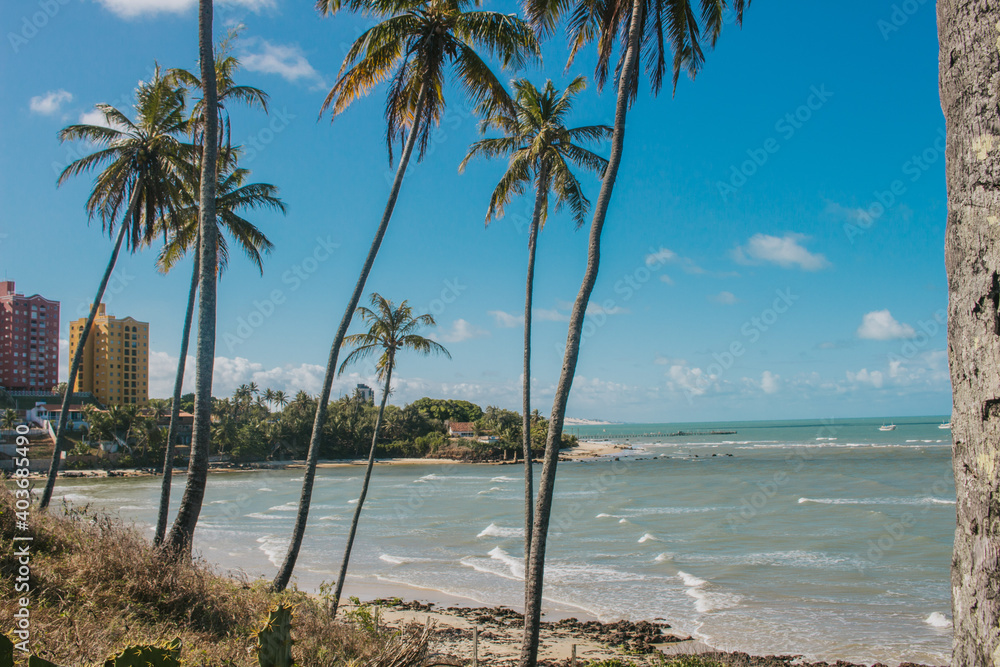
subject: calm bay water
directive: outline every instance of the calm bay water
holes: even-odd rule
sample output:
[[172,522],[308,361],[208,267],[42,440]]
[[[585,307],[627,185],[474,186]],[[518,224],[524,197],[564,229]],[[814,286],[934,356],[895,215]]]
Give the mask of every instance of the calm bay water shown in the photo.
[[[550,540],[545,596],[551,612],[589,614],[605,620],[659,618],[720,648],[758,653],[800,653],[814,659],[947,664],[951,644],[949,567],[955,519],[949,431],[937,428],[940,418],[906,418],[891,432],[879,432],[882,420],[805,421],[572,427],[571,432],[628,443],[637,449],[615,459],[560,464]],[[404,597],[460,596],[483,603],[519,607],[522,599],[521,520],[523,488],[519,467],[438,463],[377,466],[353,554],[349,585],[378,582]],[[195,547],[209,562],[271,578],[284,553],[300,489],[301,469],[212,474]],[[361,465],[319,470],[309,526],[296,574],[299,586],[310,591],[334,577],[361,480]],[[56,492],[72,502],[92,502],[150,529],[155,520],[159,478],[61,480]],[[735,434],[668,437],[653,434],[727,429]],[[174,509],[181,496],[183,475],[175,486]]]

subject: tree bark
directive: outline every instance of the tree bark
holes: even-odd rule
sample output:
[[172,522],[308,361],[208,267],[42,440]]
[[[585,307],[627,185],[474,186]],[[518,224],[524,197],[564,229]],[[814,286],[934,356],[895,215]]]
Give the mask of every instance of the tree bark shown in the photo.
[[533,522],[533,505],[534,501],[533,482],[533,462],[531,432],[530,381],[531,375],[531,336],[534,270],[537,240],[542,212],[547,203],[546,195],[548,188],[547,171],[543,165],[539,171],[534,210],[529,232],[528,251],[528,260],[525,295],[524,322],[524,338],[522,400],[522,425],[525,493],[524,516],[524,561],[526,566],[529,561],[531,548],[531,533]]
[[61,454],[65,445],[65,434],[76,381],[83,361],[84,348],[88,339],[101,302],[114,269],[131,219],[140,196],[141,191],[137,187],[131,194],[128,208],[121,222],[119,232],[111,255],[96,294],[70,366],[66,390],[63,395],[62,406],[56,433],[56,441],[46,483],[39,507],[42,510],[46,510],[51,500],[59,467]]
[[283,591],[289,583],[301,545],[308,517],[321,439],[333,380],[336,374],[339,352],[361,297],[393,212],[411,155],[417,140],[420,126],[420,119],[428,89],[424,84],[419,94],[414,116],[414,120],[399,163],[386,207],[360,275],[337,331],[330,352],[322,390],[318,399],[311,438],[307,456],[307,464],[293,533],[286,556],[272,584],[273,589],[278,592]]
[[543,467],[540,479],[533,526],[530,559],[526,565],[525,588],[526,603],[524,633],[519,667],[536,667],[544,576],[546,542],[566,408],[578,360],[582,330],[588,304],[599,271],[601,235],[622,155],[627,112],[629,107],[629,83],[636,74],[644,0],[633,0],[632,14],[624,62],[618,83],[615,121],[609,158],[596,204],[589,239],[587,266],[582,284],[572,311],[561,373],[557,386],[547,435]]
[[164,459],[163,474],[157,524],[153,544],[158,547],[164,540],[168,516],[172,477],[174,453],[179,422],[180,403],[183,389],[183,381],[186,368],[186,360],[200,271],[200,248],[196,247],[186,312],[182,330],[181,348],[172,399],[167,441]]
[[1000,192],[1000,121],[998,114],[1000,75],[1000,5],[986,0],[939,0],[937,5],[940,46],[939,72],[941,100],[947,126],[946,168],[948,209],[945,243],[945,259],[949,291],[948,344],[953,397],[952,431],[957,520],[952,565],[953,667],[976,667],[1000,664],[1000,424]]
[[216,213],[218,150],[218,100],[213,48],[213,0],[199,0],[199,46],[204,105],[201,176],[199,199],[199,278],[198,325],[194,417],[191,451],[186,486],[175,520],[167,540],[170,550],[179,555],[189,555],[206,488],[211,430],[211,410],[216,334],[218,232]]
[[381,400],[374,428],[374,432],[368,458],[366,471],[360,495],[355,508],[333,598],[331,605],[331,619],[336,616],[345,580],[352,549],[363,506],[367,495],[374,462],[377,442],[380,427],[390,390],[390,384],[394,360],[394,356],[390,353],[383,396]]

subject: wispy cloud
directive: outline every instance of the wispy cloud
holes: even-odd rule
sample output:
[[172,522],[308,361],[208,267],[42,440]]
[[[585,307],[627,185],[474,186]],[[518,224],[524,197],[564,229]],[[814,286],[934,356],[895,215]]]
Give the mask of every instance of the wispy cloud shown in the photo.
[[487,337],[491,335],[489,331],[473,324],[464,319],[456,319],[448,329],[434,333],[429,337],[442,342],[453,343],[462,342],[468,340]]
[[739,246],[732,251],[732,256],[735,261],[745,264],[771,263],[786,268],[798,268],[808,271],[817,271],[832,266],[823,254],[810,252],[802,245],[809,237],[796,233],[788,233],[781,237],[758,233],[751,237],[745,245]]
[[514,328],[522,325],[524,316],[511,314],[504,311],[492,310],[487,313],[493,317],[496,322],[497,326],[504,328]]
[[739,300],[732,292],[722,291],[717,294],[711,295],[707,298],[712,302],[723,305],[735,305]]
[[264,39],[255,39],[249,41],[240,57],[241,64],[248,70],[252,71],[278,75],[290,82],[303,82],[310,83],[317,87],[324,85],[323,78],[310,63],[299,46],[294,44],[276,44]]
[[53,115],[59,112],[65,103],[72,101],[73,95],[69,92],[62,89],[52,91],[48,91],[46,94],[30,98],[29,107],[31,112],[42,115]]
[[889,340],[911,338],[916,335],[913,327],[908,324],[898,322],[891,314],[889,310],[872,311],[864,315],[862,323],[856,332],[859,338],[871,340]]
[[[126,19],[132,19],[144,16],[150,16],[165,13],[184,13],[197,5],[197,0],[96,0],[105,8],[119,17]],[[257,12],[275,7],[275,0],[220,0],[219,4],[242,7]]]

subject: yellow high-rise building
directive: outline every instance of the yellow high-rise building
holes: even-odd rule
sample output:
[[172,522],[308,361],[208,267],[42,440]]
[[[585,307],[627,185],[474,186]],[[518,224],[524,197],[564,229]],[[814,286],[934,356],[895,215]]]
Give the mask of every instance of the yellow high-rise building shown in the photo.
[[[99,402],[107,406],[123,404],[135,404],[141,406],[148,403],[149,325],[131,318],[118,319],[105,313],[105,304],[101,303],[92,330],[85,343],[83,360],[74,391],[93,393]],[[71,364],[86,323],[86,317],[70,322],[69,357]]]

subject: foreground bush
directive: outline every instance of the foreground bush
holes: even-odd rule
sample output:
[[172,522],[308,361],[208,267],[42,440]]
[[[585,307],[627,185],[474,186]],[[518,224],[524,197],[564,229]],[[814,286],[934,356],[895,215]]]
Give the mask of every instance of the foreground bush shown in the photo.
[[31,637],[29,645],[32,654],[66,667],[91,663],[102,664],[107,657],[131,645],[156,643],[181,638],[183,664],[191,666],[257,667],[255,635],[276,604],[295,604],[294,655],[297,664],[320,667],[353,664],[381,665],[393,662],[401,654],[420,653],[412,647],[420,633],[401,634],[362,628],[356,624],[333,622],[323,601],[294,590],[274,595],[264,581],[252,582],[221,576],[204,562],[173,562],[161,556],[137,529],[105,515],[91,512],[88,508],[51,507],[48,513],[31,511],[28,531],[17,530],[13,496],[7,488],[0,486],[0,587],[5,592],[0,600],[0,617],[12,619],[23,593],[14,592],[18,565],[13,536],[31,536],[30,587]]

